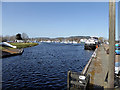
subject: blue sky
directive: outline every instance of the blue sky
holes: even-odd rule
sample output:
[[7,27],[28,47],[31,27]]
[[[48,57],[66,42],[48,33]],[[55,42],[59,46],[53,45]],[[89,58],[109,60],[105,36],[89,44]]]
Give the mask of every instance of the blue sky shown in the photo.
[[2,8],[2,21],[3,27],[2,31],[3,35],[14,35],[18,33],[27,33],[29,37],[52,37],[50,38],[59,37],[78,36],[101,36],[107,38],[108,38],[109,18],[109,3],[107,2],[99,3],[101,2],[74,2],[76,3],[72,2],[56,2],[58,3],[52,2],[35,2],[37,3],[31,2],[21,2],[17,3],[9,2],[4,2]]

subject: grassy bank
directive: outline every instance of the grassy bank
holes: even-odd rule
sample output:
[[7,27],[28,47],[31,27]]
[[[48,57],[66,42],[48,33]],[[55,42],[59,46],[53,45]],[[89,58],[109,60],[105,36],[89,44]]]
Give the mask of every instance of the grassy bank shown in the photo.
[[9,43],[12,45],[17,46],[17,50],[16,48],[13,48],[5,46],[0,46],[0,58],[12,56],[19,55],[21,55],[23,52],[25,50],[20,48],[25,48],[35,46],[39,44],[37,43]]
[[16,47],[20,49],[21,48],[25,48],[35,46],[39,44],[37,43],[10,43],[11,45],[18,46]]
[[0,50],[2,50],[2,46],[0,46]]
[[4,47],[0,46],[0,50],[10,49],[14,49],[15,48],[8,47]]

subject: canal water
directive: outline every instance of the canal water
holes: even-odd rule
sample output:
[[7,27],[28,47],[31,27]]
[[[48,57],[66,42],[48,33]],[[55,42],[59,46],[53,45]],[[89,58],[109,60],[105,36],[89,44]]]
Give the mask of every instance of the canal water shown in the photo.
[[25,47],[24,52],[22,55],[5,58],[2,59],[2,80],[3,80],[2,84],[3,90],[10,89],[12,90],[17,89],[43,89],[41,90],[59,89],[66,90],[67,88],[67,71],[70,70],[74,71],[81,72],[83,68],[84,68],[91,56],[93,52],[94,51],[84,50],[84,45],[82,44],[77,45],[73,44],[64,44],[46,43],[41,43],[37,46],[26,48]]

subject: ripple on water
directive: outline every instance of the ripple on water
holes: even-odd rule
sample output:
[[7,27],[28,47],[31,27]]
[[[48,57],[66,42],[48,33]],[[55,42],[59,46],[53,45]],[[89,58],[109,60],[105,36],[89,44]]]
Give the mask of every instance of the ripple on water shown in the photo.
[[68,89],[66,88],[67,84],[67,71],[69,70],[76,71],[80,72],[84,67],[93,52],[94,51],[89,51],[89,52],[84,50],[84,46],[83,45],[79,45],[75,46],[74,45],[58,44],[47,44],[43,43],[39,45],[38,46],[29,48],[25,48],[24,53],[20,56],[18,56],[6,58],[3,59],[3,89],[14,89],[15,87],[20,89],[20,88],[24,89],[31,88],[48,90],[51,89]]

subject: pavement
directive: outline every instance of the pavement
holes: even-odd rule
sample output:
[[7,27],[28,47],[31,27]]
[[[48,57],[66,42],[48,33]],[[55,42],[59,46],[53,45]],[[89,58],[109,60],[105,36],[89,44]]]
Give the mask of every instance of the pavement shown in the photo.
[[108,55],[106,53],[106,51],[105,51],[103,46],[100,46],[97,51],[96,54],[97,52],[97,56],[94,58],[93,58],[90,66],[87,72],[88,75],[89,73],[90,77],[90,87],[93,88],[98,88],[103,89],[105,84],[104,81],[105,83],[105,78],[107,74],[108,70],[107,67],[108,63],[107,65],[108,59]]
[[[97,53],[97,56],[94,58],[93,58],[91,63],[88,69],[87,74],[91,75],[90,76],[90,87],[94,89],[91,90],[97,89],[95,88],[99,88],[102,89],[107,88],[107,81],[106,77],[108,72],[108,66],[109,54],[106,53],[106,51],[109,47],[106,45],[101,45],[98,49],[96,53]],[[118,88],[118,90],[120,90],[120,76],[116,76],[118,77],[115,76],[115,81],[116,86],[114,86]],[[115,62],[120,62],[120,55],[116,55]]]

